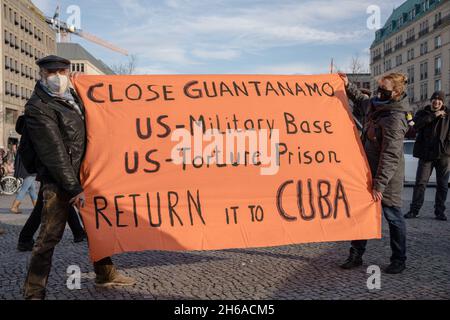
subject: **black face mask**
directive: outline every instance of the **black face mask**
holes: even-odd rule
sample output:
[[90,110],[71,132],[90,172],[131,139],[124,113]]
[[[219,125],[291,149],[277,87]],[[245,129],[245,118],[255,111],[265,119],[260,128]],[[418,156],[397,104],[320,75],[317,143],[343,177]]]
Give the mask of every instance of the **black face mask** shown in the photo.
[[378,92],[378,96],[380,101],[388,101],[392,99],[393,91],[392,91],[379,87],[377,91]]

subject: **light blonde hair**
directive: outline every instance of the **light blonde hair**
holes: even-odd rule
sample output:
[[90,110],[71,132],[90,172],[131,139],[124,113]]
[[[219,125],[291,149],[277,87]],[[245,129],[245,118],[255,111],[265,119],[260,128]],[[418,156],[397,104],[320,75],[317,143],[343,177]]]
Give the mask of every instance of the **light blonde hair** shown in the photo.
[[386,80],[388,80],[392,82],[393,86],[393,90],[399,93],[400,95],[406,92],[406,88],[407,86],[408,80],[407,76],[401,73],[391,73],[389,74],[384,76],[380,79],[381,81]]

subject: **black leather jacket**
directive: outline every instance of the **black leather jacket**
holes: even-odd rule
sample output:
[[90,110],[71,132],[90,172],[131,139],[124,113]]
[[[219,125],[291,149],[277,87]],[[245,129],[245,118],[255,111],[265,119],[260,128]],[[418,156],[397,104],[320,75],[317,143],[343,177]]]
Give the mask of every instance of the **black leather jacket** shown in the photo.
[[[83,191],[79,178],[79,173],[82,160],[84,156],[86,143],[86,133],[84,117],[77,112],[72,105],[61,99],[50,96],[42,87],[38,81],[32,96],[25,106],[25,123],[32,143],[37,155],[36,159],[37,179],[42,182],[55,183],[63,190],[67,192],[70,197],[74,197]],[[79,106],[84,115],[84,108],[82,102],[79,98],[74,90],[70,90]]]

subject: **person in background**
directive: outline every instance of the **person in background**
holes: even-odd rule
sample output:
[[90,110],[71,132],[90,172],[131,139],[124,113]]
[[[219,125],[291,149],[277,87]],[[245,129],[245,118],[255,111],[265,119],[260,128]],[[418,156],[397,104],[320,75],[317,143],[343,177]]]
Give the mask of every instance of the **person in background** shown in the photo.
[[0,149],[0,165],[1,177],[6,176],[12,173],[14,169],[12,164],[9,161],[10,156],[9,155],[8,151],[3,147],[5,146],[1,146]]
[[[84,156],[86,145],[86,132],[84,106],[76,91],[72,88],[69,77],[70,61],[57,56],[47,56],[36,62],[40,69],[40,80],[37,82],[32,96],[25,106],[25,129],[33,148],[36,169],[41,186],[42,199],[43,205],[41,213],[42,224],[37,241],[33,249],[24,286],[24,297],[28,300],[40,300],[45,299],[47,283],[51,268],[54,249],[62,238],[70,210],[74,206],[79,208],[84,206],[85,196],[79,177],[81,163]],[[135,280],[119,273],[114,266],[110,257],[94,262],[94,268],[96,275],[96,284],[100,286],[125,286],[134,284]]]
[[15,160],[14,176],[18,179],[23,179],[23,183],[16,197],[11,206],[10,211],[15,214],[19,214],[23,212],[19,208],[21,203],[25,197],[27,193],[29,194],[31,199],[34,207],[36,204],[37,198],[36,185],[35,187],[36,174],[29,174],[23,164],[21,160],[19,155],[16,155]]
[[413,196],[409,211],[405,216],[406,219],[417,218],[424,201],[425,191],[433,169],[436,171],[437,185],[435,199],[435,216],[437,220],[446,221],[447,219],[445,212],[446,208],[445,204],[447,197],[450,172],[449,168],[450,150],[450,124],[449,111],[445,104],[445,93],[441,91],[436,91],[431,98],[431,105],[426,106],[423,110],[418,111],[414,118],[414,127],[418,133],[414,147],[413,156],[419,159]]
[[[395,73],[389,74],[380,79],[377,97],[369,98],[358,90],[355,85],[349,82],[348,78],[345,74],[339,73],[344,82],[347,94],[355,105],[361,104],[369,99],[367,118],[362,139],[364,147],[369,163],[373,179],[373,185],[372,194],[374,201],[381,201],[384,215],[389,224],[390,236],[390,243],[392,251],[391,262],[384,272],[391,274],[399,274],[406,268],[406,228],[404,218],[401,211],[402,203],[401,197],[404,179],[404,164],[403,143],[404,137],[409,127],[408,124],[410,112],[410,107],[405,92],[407,81],[406,77],[402,74]],[[367,240],[352,240],[349,257],[340,268],[349,269],[361,266],[363,262],[362,258],[366,248]]]

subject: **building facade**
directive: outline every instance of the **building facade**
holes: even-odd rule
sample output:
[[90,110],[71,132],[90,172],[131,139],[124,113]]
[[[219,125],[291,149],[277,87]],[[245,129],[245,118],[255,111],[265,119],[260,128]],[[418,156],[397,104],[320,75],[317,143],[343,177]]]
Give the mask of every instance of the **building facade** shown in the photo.
[[408,77],[408,94],[410,102],[415,110],[421,108],[427,104],[433,92],[442,89],[450,98],[450,0],[408,0],[399,7],[393,11],[383,28],[377,31],[375,39],[371,47],[371,57],[372,87],[376,86],[376,81],[383,75],[393,72],[405,73]]
[[111,75],[115,73],[104,63],[100,60],[96,58],[85,49],[81,45],[77,43],[63,43],[57,43],[57,51],[58,55],[67,59],[71,62],[71,72],[80,72],[84,74],[93,75]]
[[364,89],[372,91],[372,77],[370,73],[347,73],[350,82],[354,83],[359,89]]
[[23,111],[25,103],[30,97],[39,76],[39,69],[35,62],[42,57],[52,54],[56,54],[56,33],[43,19],[43,13],[29,0],[0,0],[1,6],[0,23],[1,27],[0,42],[1,71],[0,76],[0,145],[6,148],[18,142],[18,136],[14,129],[17,118]]

